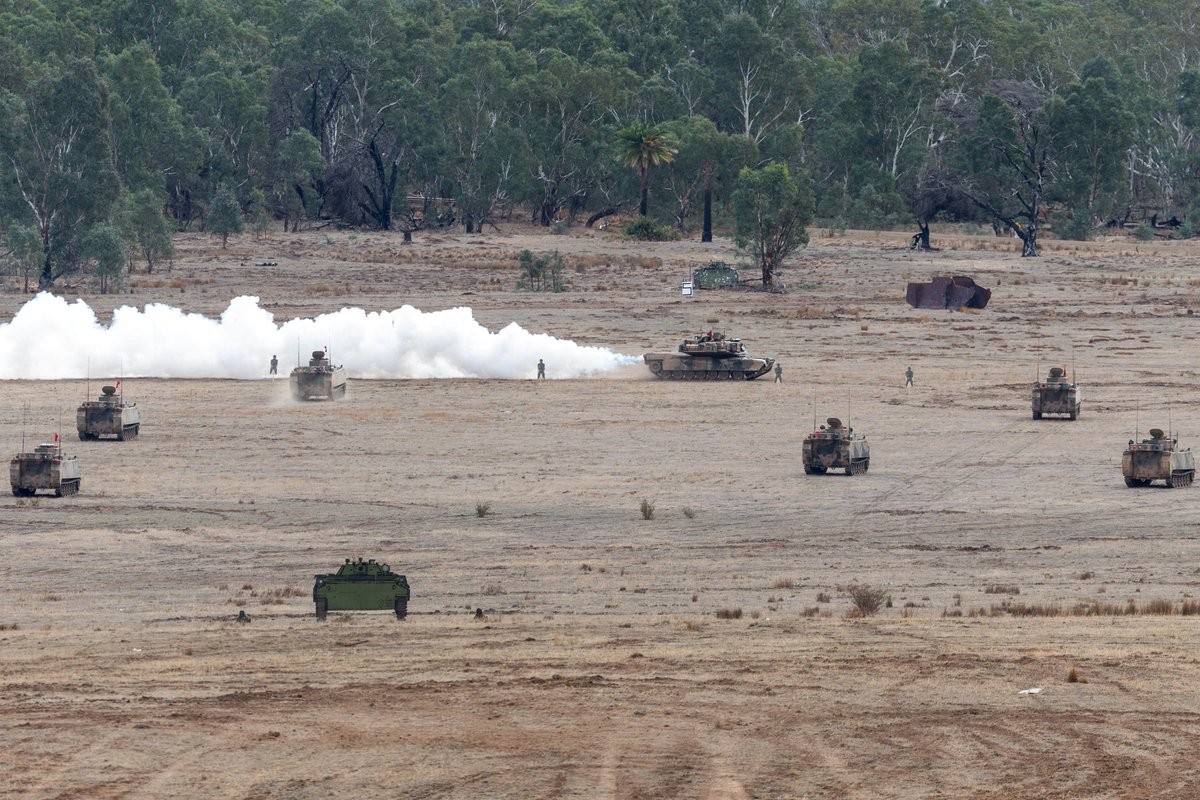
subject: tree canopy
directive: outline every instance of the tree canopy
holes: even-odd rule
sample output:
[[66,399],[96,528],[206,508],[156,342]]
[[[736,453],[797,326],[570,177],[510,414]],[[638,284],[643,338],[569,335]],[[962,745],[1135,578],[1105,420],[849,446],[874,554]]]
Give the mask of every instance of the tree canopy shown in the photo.
[[[786,0],[774,3],[538,0],[184,0],[147,6],[130,0],[33,0],[0,5],[0,241],[38,236],[38,283],[49,287],[61,273],[96,264],[93,228],[107,224],[148,267],[165,254],[144,212],[156,208],[173,229],[206,228],[219,221],[227,235],[236,230],[221,204],[293,230],[327,224],[383,229],[457,225],[474,232],[519,213],[544,226],[633,206],[688,233],[700,225],[700,186],[719,225],[733,226],[738,171],[778,164],[809,175],[817,215],[859,226],[926,225],[934,218],[991,222],[1019,233],[1025,253],[1035,254],[1040,229],[1083,238],[1111,218],[1183,219],[1195,231],[1200,207],[1200,70],[1200,28],[1181,24],[1175,5],[1098,0],[1084,5],[1011,0],[1000,15],[986,0]],[[9,250],[8,266],[28,275],[29,253]]]

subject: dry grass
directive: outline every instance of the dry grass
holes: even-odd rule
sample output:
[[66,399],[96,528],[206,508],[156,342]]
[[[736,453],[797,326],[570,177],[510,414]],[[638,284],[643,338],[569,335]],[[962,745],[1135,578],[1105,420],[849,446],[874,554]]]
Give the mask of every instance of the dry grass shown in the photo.
[[1020,590],[1018,586],[1011,584],[990,584],[983,589],[986,594],[997,594],[1016,595],[1020,594]]
[[743,610],[739,607],[737,608],[724,608],[718,609],[715,613],[716,618],[724,620],[741,619],[743,615]]

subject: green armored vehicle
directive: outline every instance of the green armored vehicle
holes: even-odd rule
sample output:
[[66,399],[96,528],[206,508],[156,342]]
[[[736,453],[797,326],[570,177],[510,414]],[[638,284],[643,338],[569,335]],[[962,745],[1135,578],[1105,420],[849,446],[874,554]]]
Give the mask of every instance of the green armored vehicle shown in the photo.
[[114,436],[119,442],[137,437],[140,429],[140,415],[135,403],[126,403],[123,399],[123,391],[118,395],[118,386],[103,386],[101,394],[96,401],[86,401],[77,408],[77,429],[80,440],[94,440],[104,436]]
[[827,423],[807,436],[802,445],[802,459],[805,474],[824,474],[830,469],[844,469],[847,475],[865,474],[869,470],[870,450],[864,435],[854,435],[853,428],[846,428],[838,418],[828,418]]
[[312,352],[308,366],[300,365],[293,369],[290,375],[290,387],[293,398],[299,401],[325,399],[336,399],[345,396],[347,385],[347,373],[343,366],[332,366],[326,351],[318,350]]
[[1045,383],[1035,382],[1032,391],[1032,419],[1042,419],[1043,414],[1054,414],[1065,415],[1075,421],[1081,413],[1081,397],[1078,385],[1068,380],[1065,369],[1058,367],[1052,367]]
[[57,497],[74,495],[78,493],[81,480],[81,470],[77,457],[65,457],[58,443],[38,444],[32,452],[19,453],[10,460],[10,481],[13,495],[19,497],[33,496],[40,490],[50,491]]
[[406,577],[392,572],[387,564],[381,564],[372,559],[365,561],[360,557],[356,560],[346,559],[336,573],[316,575],[313,591],[316,619],[324,620],[329,610],[393,610],[398,619],[406,619],[410,590]]
[[770,371],[775,359],[748,357],[745,346],[740,339],[729,337],[722,333],[709,331],[708,333],[686,338],[679,346],[677,353],[646,353],[643,358],[649,369],[657,378],[676,380],[752,380]]
[[1149,486],[1153,480],[1163,480],[1167,487],[1178,488],[1193,484],[1195,469],[1194,456],[1190,449],[1179,449],[1177,438],[1168,439],[1161,429],[1150,429],[1150,438],[1138,443],[1130,439],[1122,458],[1122,469],[1125,483],[1129,488]]

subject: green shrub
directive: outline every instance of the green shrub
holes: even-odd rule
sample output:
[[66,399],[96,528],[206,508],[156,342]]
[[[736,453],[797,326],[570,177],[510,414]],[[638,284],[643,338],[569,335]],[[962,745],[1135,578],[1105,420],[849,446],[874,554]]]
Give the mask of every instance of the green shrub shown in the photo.
[[643,216],[625,226],[624,233],[626,237],[642,241],[675,241],[680,239],[680,234],[673,228],[658,223],[648,216]]

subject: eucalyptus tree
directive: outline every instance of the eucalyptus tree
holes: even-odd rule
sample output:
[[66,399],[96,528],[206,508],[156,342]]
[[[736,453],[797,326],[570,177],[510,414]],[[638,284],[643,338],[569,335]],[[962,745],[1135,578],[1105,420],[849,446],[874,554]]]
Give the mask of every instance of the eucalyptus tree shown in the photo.
[[118,177],[112,165],[112,145],[107,91],[92,60],[75,58],[60,69],[47,67],[43,75],[27,85],[21,96],[5,91],[0,96],[0,180],[12,189],[0,195],[6,214],[15,224],[33,226],[41,244],[40,289],[49,289],[59,276],[74,269],[79,264],[82,235],[93,225],[108,218],[119,191]]
[[794,176],[785,164],[772,163],[758,169],[745,168],[740,171],[732,202],[736,221],[735,244],[749,253],[761,270],[763,286],[769,288],[775,285],[777,272],[788,257],[808,242],[807,226],[812,222],[813,200],[809,178],[804,172]]

